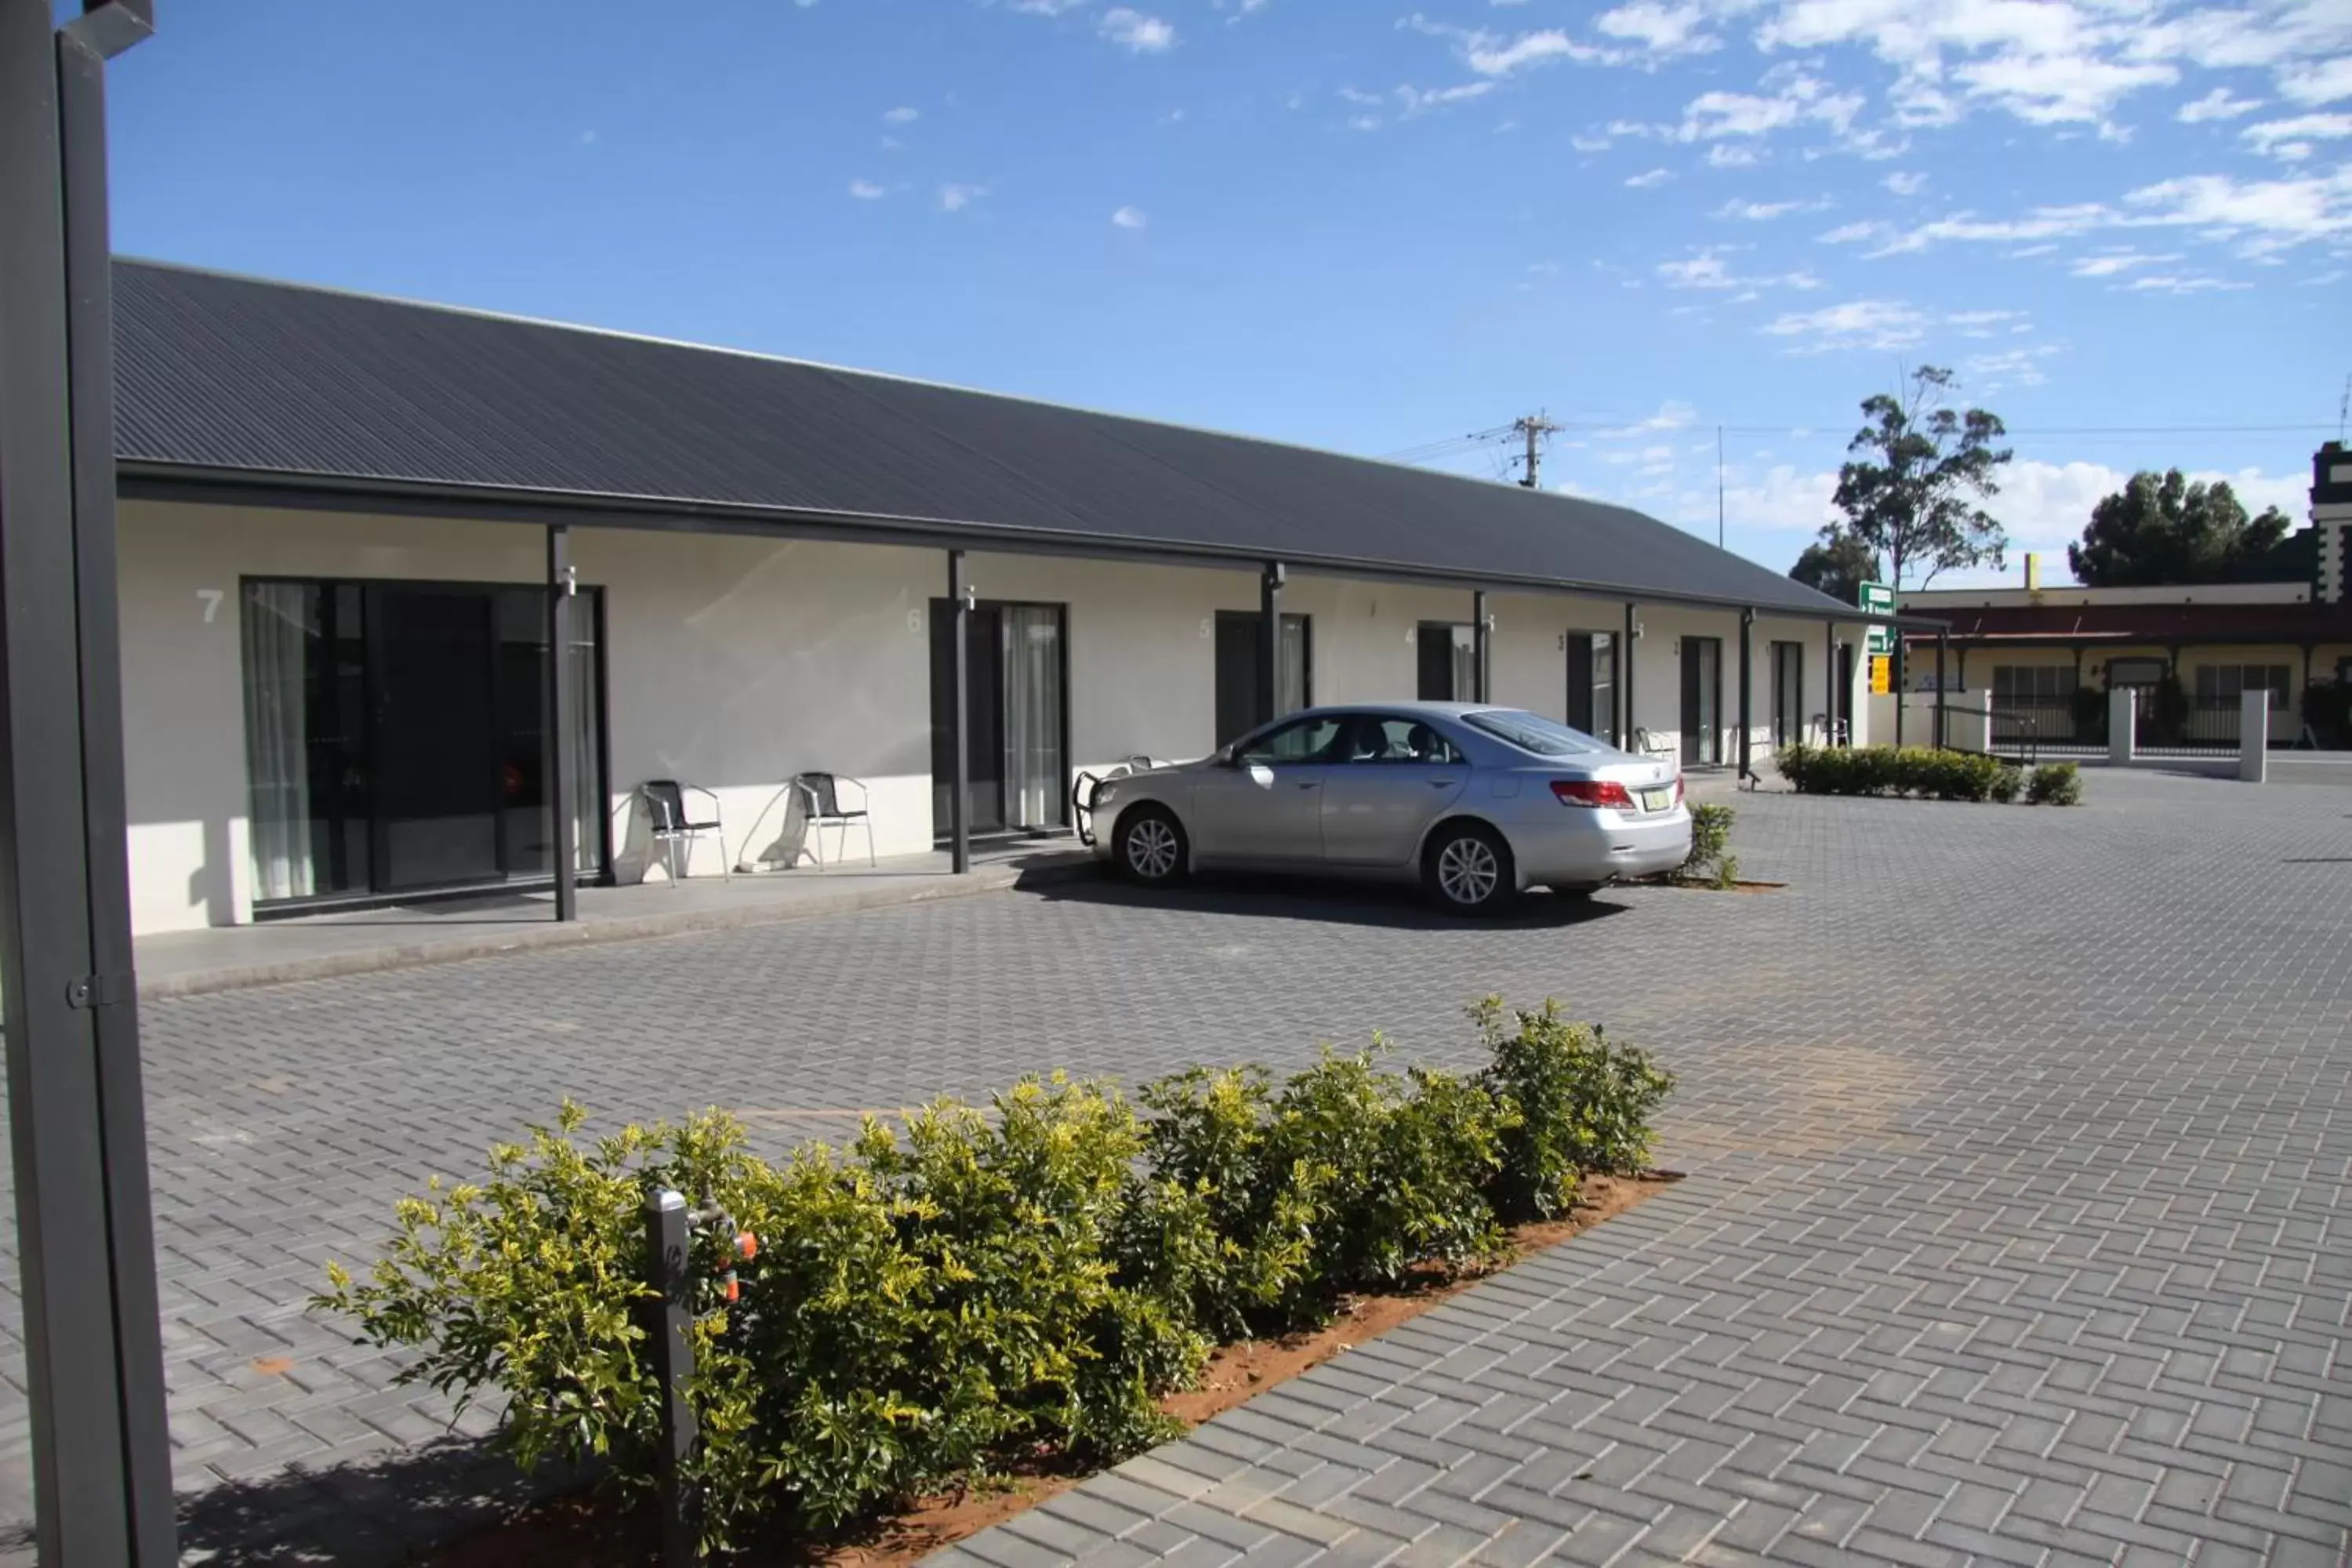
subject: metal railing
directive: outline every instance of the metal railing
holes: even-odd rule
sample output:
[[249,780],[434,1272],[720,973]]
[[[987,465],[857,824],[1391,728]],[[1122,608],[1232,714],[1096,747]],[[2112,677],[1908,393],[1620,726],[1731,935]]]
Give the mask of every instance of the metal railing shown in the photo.
[[[2237,702],[2191,702],[2185,708],[2165,711],[2162,704],[2143,700],[2135,722],[2135,750],[2144,754],[2166,752],[2234,752],[2240,748],[2241,712]],[[2280,716],[2274,712],[2273,725]]]

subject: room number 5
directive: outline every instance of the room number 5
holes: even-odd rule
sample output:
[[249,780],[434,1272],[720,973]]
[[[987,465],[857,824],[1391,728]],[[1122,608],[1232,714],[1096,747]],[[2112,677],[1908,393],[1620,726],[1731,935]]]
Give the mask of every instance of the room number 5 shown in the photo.
[[194,595],[204,604],[204,624],[213,625],[225,598],[225,591],[218,589],[197,589]]

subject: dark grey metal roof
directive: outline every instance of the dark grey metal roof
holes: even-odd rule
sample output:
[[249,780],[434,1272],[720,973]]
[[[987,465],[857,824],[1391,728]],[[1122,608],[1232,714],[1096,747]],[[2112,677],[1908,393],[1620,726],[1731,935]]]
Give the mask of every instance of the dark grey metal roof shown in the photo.
[[1467,584],[1592,588],[1630,597],[1730,603],[1819,616],[1856,611],[1669,525],[1623,508],[1265,441],[788,360],[133,261],[116,264],[117,444],[126,482],[290,486],[299,490],[511,500],[644,519],[662,514],[963,537],[976,546],[1063,542],[1098,552],[1192,555],[1388,572]]

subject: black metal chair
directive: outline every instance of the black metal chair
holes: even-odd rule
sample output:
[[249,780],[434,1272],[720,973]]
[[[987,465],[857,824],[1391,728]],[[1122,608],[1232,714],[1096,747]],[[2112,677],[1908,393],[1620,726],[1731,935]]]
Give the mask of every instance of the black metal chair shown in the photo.
[[[672,780],[652,780],[641,784],[637,794],[647,813],[652,841],[664,850],[673,886],[680,884],[690,869],[694,845],[705,833],[718,839],[724,879],[731,880],[732,862],[727,858],[719,797],[709,790]],[[687,797],[690,795],[709,803],[708,819],[697,820],[688,811]]]
[[[791,784],[803,801],[809,837],[819,870],[826,868],[822,835],[824,827],[838,827],[841,845],[835,864],[845,854],[848,834],[853,826],[862,830],[867,842],[869,867],[877,865],[867,786],[857,778],[824,773],[804,773],[795,775]],[[844,785],[856,792],[854,805],[844,793]]]

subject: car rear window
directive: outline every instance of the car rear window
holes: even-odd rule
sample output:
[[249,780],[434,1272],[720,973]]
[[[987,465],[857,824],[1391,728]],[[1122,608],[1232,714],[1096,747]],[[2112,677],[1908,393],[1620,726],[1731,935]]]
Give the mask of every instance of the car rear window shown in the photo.
[[1533,713],[1521,710],[1491,710],[1470,712],[1462,716],[1465,723],[1519,749],[1539,756],[1566,756],[1600,752],[1608,749],[1592,736]]

